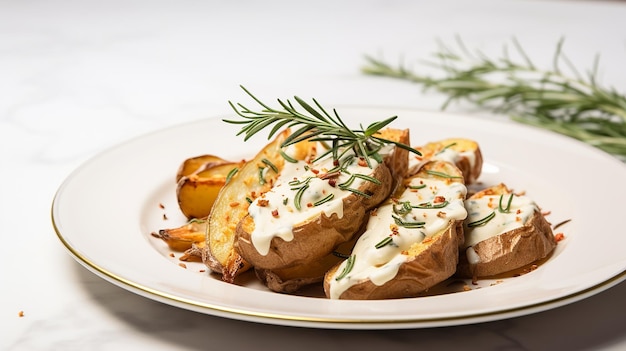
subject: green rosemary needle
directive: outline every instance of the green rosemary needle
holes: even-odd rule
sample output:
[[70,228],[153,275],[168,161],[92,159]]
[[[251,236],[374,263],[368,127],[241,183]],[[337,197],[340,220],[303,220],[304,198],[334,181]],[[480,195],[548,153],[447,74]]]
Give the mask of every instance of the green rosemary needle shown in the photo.
[[245,93],[255,101],[262,108],[258,112],[239,103],[228,102],[240,119],[223,119],[224,122],[243,125],[238,135],[245,134],[244,141],[262,130],[271,127],[268,138],[270,138],[283,128],[299,127],[287,137],[281,146],[287,146],[305,140],[325,142],[332,145],[332,154],[335,159],[342,157],[337,151],[340,147],[346,150],[352,150],[365,159],[368,165],[372,167],[370,158],[377,159],[377,152],[383,145],[392,144],[420,155],[419,151],[405,144],[385,139],[375,135],[382,129],[387,126],[397,118],[396,116],[372,123],[365,128],[357,129],[352,129],[347,126],[335,109],[331,115],[313,98],[313,106],[295,95],[296,106],[289,100],[284,101],[278,100],[280,108],[273,108],[264,103],[248,91],[245,87],[241,86]]
[[230,181],[235,175],[239,170],[240,169],[236,167],[229,171],[229,172],[226,177],[225,182],[225,184],[228,184]]
[[462,179],[462,177],[460,176],[454,176],[441,172],[431,170],[427,170],[426,173],[428,174],[437,176],[442,178],[451,179]]
[[375,248],[378,249],[379,249],[387,245],[392,243],[393,242],[393,238],[389,236],[387,236],[375,245]]
[[330,193],[332,194],[329,194],[325,197],[317,201],[312,205],[317,206],[318,206],[330,201],[334,198],[334,194]]
[[397,225],[400,226],[404,227],[408,229],[413,229],[422,228],[425,226],[425,222],[422,221],[418,222],[411,222],[405,221],[401,218],[397,216],[393,215],[392,216],[392,217]]
[[496,216],[495,210],[485,217],[476,221],[471,222],[466,225],[471,228],[473,227],[476,227],[484,225]]
[[507,205],[505,209],[502,205],[503,196],[505,195],[500,195],[499,202],[499,211],[502,213],[508,213],[510,210],[510,208],[514,194],[512,193],[511,193],[507,203]]
[[419,84],[427,90],[432,89],[449,96],[442,106],[443,110],[453,101],[465,100],[487,111],[509,115],[512,120],[546,129],[575,138],[605,151],[626,161],[626,96],[614,89],[600,86],[598,80],[598,57],[594,62],[592,69],[583,76],[562,52],[564,40],[558,42],[552,61],[552,68],[538,68],[530,59],[517,40],[512,40],[517,59],[512,59],[505,44],[502,57],[492,58],[479,51],[469,51],[458,37],[455,48],[440,43],[440,49],[433,54],[434,58],[426,62],[426,66],[437,71],[432,75],[427,75],[403,65],[395,66],[371,57],[366,57],[367,63],[361,70],[366,74],[395,78]]
[[354,255],[350,255],[346,261],[346,264],[344,268],[340,274],[334,279],[337,281],[341,280],[351,272],[354,266],[354,262],[356,258],[356,256]]

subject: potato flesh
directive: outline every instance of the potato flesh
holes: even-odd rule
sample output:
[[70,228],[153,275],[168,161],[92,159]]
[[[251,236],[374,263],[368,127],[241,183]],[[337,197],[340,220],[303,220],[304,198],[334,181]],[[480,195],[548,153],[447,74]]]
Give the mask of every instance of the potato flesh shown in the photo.
[[188,219],[199,218],[204,218],[208,216],[220,191],[225,184],[228,176],[232,171],[241,167],[244,163],[237,163],[225,161],[221,163],[211,162],[204,164],[197,170],[189,175],[182,176],[178,181],[176,190],[178,203],[182,212]]

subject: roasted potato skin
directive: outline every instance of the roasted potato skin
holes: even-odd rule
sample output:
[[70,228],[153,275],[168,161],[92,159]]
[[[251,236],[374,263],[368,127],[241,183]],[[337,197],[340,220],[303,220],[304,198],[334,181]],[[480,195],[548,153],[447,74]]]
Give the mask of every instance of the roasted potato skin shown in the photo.
[[366,222],[355,236],[349,241],[343,243],[334,249],[333,252],[319,259],[310,261],[305,264],[274,270],[255,268],[255,272],[258,279],[266,285],[272,291],[291,294],[296,293],[303,287],[322,282],[327,271],[332,267],[344,260],[347,255],[351,252],[354,245],[359,236],[363,232]]

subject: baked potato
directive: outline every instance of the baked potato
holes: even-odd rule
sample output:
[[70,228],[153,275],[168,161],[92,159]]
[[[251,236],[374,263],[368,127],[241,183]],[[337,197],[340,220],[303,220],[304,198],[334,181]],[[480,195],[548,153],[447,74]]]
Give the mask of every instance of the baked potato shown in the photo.
[[[241,220],[237,227],[236,249],[245,260],[251,263],[265,282],[272,280],[280,283],[276,285],[267,285],[272,289],[280,291],[292,290],[299,286],[314,281],[321,281],[323,274],[337,260],[330,256],[338,246],[351,240],[357,234],[368,217],[367,213],[390,195],[406,172],[408,164],[408,150],[389,144],[379,151],[383,162],[377,162],[372,158],[372,168],[359,156],[349,149],[337,162],[330,154],[311,164],[303,162],[286,165],[274,187],[250,205],[250,213]],[[384,138],[408,145],[409,130],[386,129],[379,135]],[[289,289],[276,288],[289,285]]]
[[541,212],[539,208],[530,197],[516,194],[501,183],[476,193],[467,199],[465,205],[468,211],[468,218],[465,224],[465,242],[460,253],[459,264],[457,270],[458,276],[476,279],[496,275],[518,269],[548,256],[557,245],[550,225]]
[[483,160],[482,154],[478,143],[474,140],[462,138],[449,138],[431,142],[415,147],[422,155],[411,155],[409,168],[414,169],[419,168],[421,165],[430,160],[443,160],[455,164],[460,170],[464,177],[465,184],[470,185],[476,182],[482,172]]
[[181,176],[178,181],[176,189],[177,201],[182,213],[189,219],[196,218],[206,218],[209,214],[211,210],[219,192],[226,183],[228,176],[242,167],[243,162],[232,162],[219,159],[221,162],[208,162],[201,165],[197,170],[190,174]]
[[382,299],[414,297],[455,274],[458,261],[459,242],[462,242],[463,228],[462,224],[467,214],[464,203],[467,191],[461,171],[454,165],[448,162],[435,160],[427,162],[420,167],[417,173],[407,178],[393,196],[371,214],[365,231],[358,240],[349,258],[328,271],[324,279],[324,291],[327,297],[333,299]]

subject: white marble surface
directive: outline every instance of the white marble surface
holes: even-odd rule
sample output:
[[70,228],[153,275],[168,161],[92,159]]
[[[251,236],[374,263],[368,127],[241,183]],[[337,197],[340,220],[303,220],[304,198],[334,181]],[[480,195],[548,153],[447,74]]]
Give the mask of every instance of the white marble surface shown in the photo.
[[512,37],[517,37],[537,63],[549,63],[557,40],[565,36],[567,54],[579,67],[590,67],[596,53],[601,55],[601,82],[626,92],[626,3],[595,1],[325,1],[305,2],[283,1],[5,1],[0,1],[0,218],[2,227],[0,253],[0,350],[86,350],[147,349],[155,350],[220,349],[278,349],[331,350],[358,347],[369,349],[497,349],[501,350],[578,349],[626,349],[626,282],[579,302],[533,315],[476,325],[414,330],[374,331],[321,330],[264,325],[219,318],[164,305],[123,290],[93,275],[73,260],[56,237],[50,221],[50,204],[59,185],[79,164],[119,142],[153,130],[229,112],[227,101],[243,97],[237,85],[244,84],[263,98],[314,97],[326,104],[400,106],[437,110],[444,98],[435,94],[422,94],[418,86],[359,74],[364,54],[381,55],[392,60],[423,58],[434,50],[437,37],[450,42],[459,33],[468,46],[496,53]]

